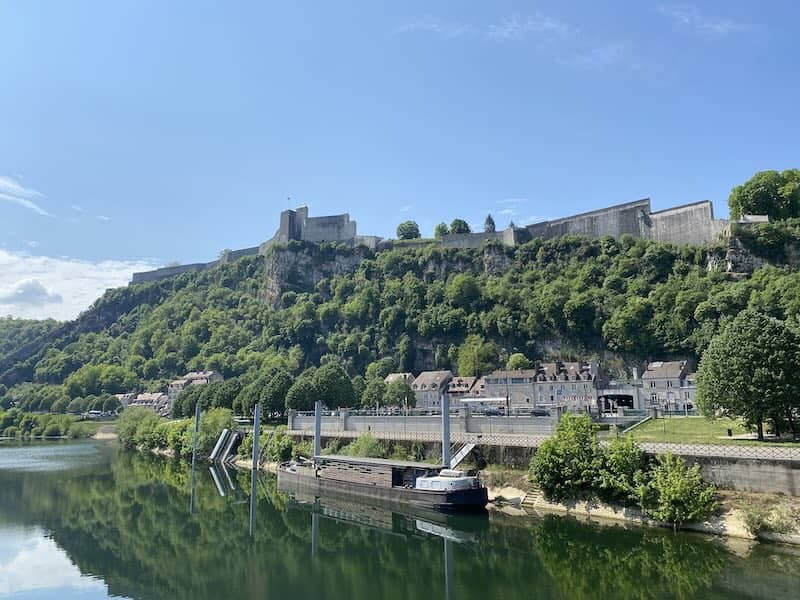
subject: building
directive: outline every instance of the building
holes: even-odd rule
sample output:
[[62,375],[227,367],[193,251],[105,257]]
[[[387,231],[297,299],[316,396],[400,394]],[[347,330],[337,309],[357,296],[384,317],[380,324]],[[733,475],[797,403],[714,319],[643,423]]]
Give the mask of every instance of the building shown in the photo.
[[151,393],[142,393],[137,395],[134,399],[129,402],[129,407],[143,407],[151,409],[161,416],[170,416],[172,406],[172,402],[167,395],[162,392],[155,392]]
[[474,377],[462,377],[454,376],[448,384],[446,392],[451,406],[455,406],[459,404],[460,399],[466,397],[474,397],[473,391],[478,378]]
[[440,408],[441,397],[447,390],[448,385],[453,376],[452,371],[447,371],[428,371],[420,373],[411,385],[412,390],[414,391],[416,404],[417,408]]
[[486,376],[484,394],[489,397],[508,397],[510,407],[516,409],[561,406],[574,411],[582,411],[597,406],[597,390],[603,383],[600,373],[599,363],[591,361],[569,362],[538,362],[534,368],[521,370],[501,370],[495,371]]
[[173,403],[182,390],[191,385],[201,385],[214,382],[223,381],[224,377],[219,373],[215,371],[200,371],[198,372],[189,372],[181,378],[170,382],[167,393],[170,403]]
[[400,380],[407,384],[410,388],[413,383],[415,379],[414,375],[408,371],[404,373],[391,373],[385,377],[384,382],[387,386],[395,381]]
[[647,405],[653,407],[658,407],[665,410],[678,411],[693,410],[696,405],[696,397],[695,376],[692,362],[685,360],[679,361],[655,361],[648,364],[646,369],[642,376],[642,392],[645,396]]
[[131,401],[135,399],[136,395],[135,393],[123,393],[119,394],[114,394],[114,396],[120,403],[123,407],[127,407]]

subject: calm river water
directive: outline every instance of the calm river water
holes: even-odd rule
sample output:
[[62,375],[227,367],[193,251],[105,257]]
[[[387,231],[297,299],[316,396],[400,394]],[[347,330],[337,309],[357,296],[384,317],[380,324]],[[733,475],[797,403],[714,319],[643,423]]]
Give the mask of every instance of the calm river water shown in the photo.
[[194,481],[188,465],[119,450],[114,443],[0,444],[0,597],[21,598],[86,599],[116,597],[143,599],[267,598],[282,599],[451,599],[468,600],[530,598],[587,599],[638,598],[800,598],[800,552],[795,548],[740,542],[656,530],[590,525],[561,517],[446,517],[432,513],[410,514],[340,498],[295,498],[278,490],[276,478],[261,475],[253,482],[249,473],[210,471],[207,464],[198,469]]

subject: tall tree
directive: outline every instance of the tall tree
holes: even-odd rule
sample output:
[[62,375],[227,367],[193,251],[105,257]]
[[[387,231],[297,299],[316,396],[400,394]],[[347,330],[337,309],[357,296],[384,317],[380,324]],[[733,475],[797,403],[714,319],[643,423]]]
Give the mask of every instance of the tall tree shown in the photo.
[[772,220],[777,220],[800,216],[800,169],[788,169],[781,172],[772,170],[759,172],[743,184],[734,188],[728,199],[730,214],[732,218],[738,218],[745,214],[767,214]]
[[313,380],[319,394],[319,398],[327,408],[331,409],[343,407],[352,407],[355,403],[355,395],[351,379],[341,365],[336,361],[332,361],[326,363],[316,370]]
[[484,224],[484,232],[491,233],[496,233],[496,227],[495,222],[490,213],[486,218]]
[[450,231],[448,225],[443,222],[436,225],[434,232],[434,236],[436,239],[440,239],[445,236],[449,235]]
[[450,234],[461,234],[470,233],[471,230],[467,222],[460,218],[456,218],[451,222],[450,227]]
[[531,369],[533,366],[533,362],[527,358],[524,354],[520,353],[513,353],[509,358],[506,365],[506,370],[514,370]]
[[419,227],[417,223],[409,220],[402,223],[397,227],[397,238],[404,240],[416,239],[421,237]]
[[703,413],[711,416],[721,414],[733,417],[742,417],[757,428],[759,439],[763,440],[763,422],[783,415],[791,422],[793,412],[800,408],[800,400],[796,392],[800,387],[800,337],[783,322],[748,308],[734,318],[709,344],[702,357],[697,377],[698,405]]

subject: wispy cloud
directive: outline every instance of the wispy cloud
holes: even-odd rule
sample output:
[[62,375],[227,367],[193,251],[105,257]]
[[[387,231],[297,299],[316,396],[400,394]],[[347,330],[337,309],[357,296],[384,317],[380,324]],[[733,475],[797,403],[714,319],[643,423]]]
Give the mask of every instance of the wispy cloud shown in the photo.
[[71,209],[75,211],[80,213],[84,213],[85,211],[86,210],[82,207],[76,204],[72,204],[71,207]]
[[532,35],[550,37],[565,38],[577,33],[577,29],[566,23],[554,18],[538,14],[525,16],[515,15],[504,18],[497,24],[490,24],[486,30],[487,37],[498,40],[522,40]]
[[517,214],[518,211],[514,208],[505,208],[499,211],[498,210],[498,214],[508,216]]
[[395,29],[395,34],[419,32],[435,34],[447,38],[454,38],[469,34],[476,33],[475,29],[471,26],[465,23],[440,21],[429,15],[422,17],[401,26]]
[[599,70],[615,65],[627,64],[630,53],[629,44],[609,39],[602,34],[582,31],[579,27],[554,17],[537,13],[530,15],[515,15],[504,17],[497,22],[477,24],[440,20],[428,15],[397,28],[394,34],[422,33],[439,36],[446,39],[467,38],[498,43],[532,43],[539,54],[546,56],[555,63],[569,68]]
[[500,201],[501,204],[516,205],[524,204],[528,202],[528,198],[511,197],[513,198],[506,198]]
[[107,261],[93,262],[64,257],[32,256],[26,253],[0,250],[0,315],[10,314],[18,317],[71,319],[87,308],[107,289],[127,285],[133,272],[154,269],[156,264],[146,261]]
[[45,198],[44,194],[33,189],[24,187],[19,181],[11,177],[5,176],[0,176],[0,200],[4,200],[12,203],[46,217],[55,218],[55,216],[47,211],[38,204],[39,199]]
[[39,242],[38,242],[34,240],[24,240],[24,242],[28,247],[32,248],[36,248],[39,246]]
[[400,213],[405,213],[409,212],[414,208],[413,205],[403,205],[399,210]]
[[742,23],[726,18],[701,14],[696,7],[688,5],[662,5],[658,7],[660,13],[674,20],[681,26],[702,34],[719,37],[739,31],[747,30],[752,27],[748,24]]
[[110,217],[103,215],[97,215],[96,218],[101,221],[106,222],[107,222],[111,221]]

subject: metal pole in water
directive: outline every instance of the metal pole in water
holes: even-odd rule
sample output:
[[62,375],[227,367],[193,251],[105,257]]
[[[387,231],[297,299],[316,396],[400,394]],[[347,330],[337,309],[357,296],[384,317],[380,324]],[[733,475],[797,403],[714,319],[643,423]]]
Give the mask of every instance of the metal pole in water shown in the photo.
[[260,436],[261,404],[257,403],[255,407],[254,416],[253,444],[252,447],[252,467],[254,471],[258,469],[259,446]]
[[200,418],[201,408],[199,402],[196,404],[195,411],[194,427],[193,444],[192,465],[193,471],[195,467],[197,451],[199,431]]
[[442,461],[444,468],[450,468],[451,457],[450,454],[450,429],[449,406],[449,398],[447,394],[442,394],[440,403],[442,414]]
[[445,538],[444,541],[444,556],[445,578],[445,600],[450,600],[452,597],[453,569],[453,553],[452,542]]
[[315,403],[314,447],[313,450],[314,460],[316,461],[317,457],[321,455],[321,403],[318,399]]

